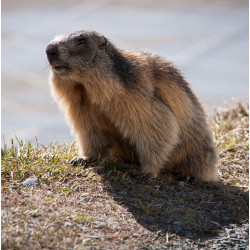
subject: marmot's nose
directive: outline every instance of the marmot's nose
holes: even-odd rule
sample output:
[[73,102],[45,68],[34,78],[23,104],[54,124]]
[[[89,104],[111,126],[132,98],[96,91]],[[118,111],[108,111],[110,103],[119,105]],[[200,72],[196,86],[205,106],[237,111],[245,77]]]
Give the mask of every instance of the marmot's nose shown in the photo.
[[54,60],[52,59],[56,59],[57,58],[59,54],[58,50],[58,46],[54,44],[49,44],[46,49],[47,56],[50,63]]

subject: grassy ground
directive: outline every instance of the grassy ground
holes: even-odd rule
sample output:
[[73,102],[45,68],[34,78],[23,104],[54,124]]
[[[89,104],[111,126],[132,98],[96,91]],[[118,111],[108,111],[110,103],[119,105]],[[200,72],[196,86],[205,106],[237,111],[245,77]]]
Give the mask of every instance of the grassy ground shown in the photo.
[[[249,172],[248,168],[249,160],[249,133],[248,108],[240,105],[225,112],[217,114],[211,121],[220,157],[219,168],[219,181],[215,184],[208,184],[196,182],[180,182],[175,177],[166,174],[155,180],[148,179],[140,173],[139,167],[132,168],[117,161],[109,162],[100,162],[85,166],[72,167],[69,162],[76,154],[76,148],[74,143],[70,145],[51,145],[47,146],[39,145],[24,145],[20,140],[18,148],[2,148],[2,249],[130,249],[157,249],[176,248],[180,246],[188,248],[209,246],[216,236],[225,233],[224,228],[231,223],[239,225],[248,222],[248,188]],[[41,182],[41,187],[23,188],[21,182],[32,176],[38,176]]]

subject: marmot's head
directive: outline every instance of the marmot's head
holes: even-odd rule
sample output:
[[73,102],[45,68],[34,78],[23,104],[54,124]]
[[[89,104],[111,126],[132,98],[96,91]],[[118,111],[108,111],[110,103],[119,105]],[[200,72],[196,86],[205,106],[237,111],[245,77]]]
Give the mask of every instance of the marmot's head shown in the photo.
[[82,71],[89,68],[97,66],[93,63],[97,61],[105,54],[105,50],[107,43],[107,39],[102,35],[96,32],[88,31],[79,31],[68,35],[64,35],[56,36],[54,40],[49,43],[46,49],[48,60],[51,66],[54,73],[59,74],[69,74],[75,71]]

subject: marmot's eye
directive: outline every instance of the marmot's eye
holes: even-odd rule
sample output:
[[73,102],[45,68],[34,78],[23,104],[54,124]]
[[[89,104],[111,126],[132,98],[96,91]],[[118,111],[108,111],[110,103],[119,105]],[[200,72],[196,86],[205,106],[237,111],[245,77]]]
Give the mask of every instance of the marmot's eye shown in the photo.
[[86,39],[83,37],[79,37],[75,39],[75,43],[78,45],[86,43]]

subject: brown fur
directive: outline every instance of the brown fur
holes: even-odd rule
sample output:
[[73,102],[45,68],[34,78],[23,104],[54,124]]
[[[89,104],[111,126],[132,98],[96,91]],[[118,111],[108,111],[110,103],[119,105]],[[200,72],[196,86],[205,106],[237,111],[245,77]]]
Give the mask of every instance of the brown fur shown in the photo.
[[129,52],[118,49],[108,40],[103,36],[95,32],[82,31],[55,39],[48,45],[47,50],[48,59],[52,67],[50,78],[51,87],[53,95],[63,109],[76,137],[80,147],[80,154],[86,160],[94,158],[107,160],[115,157],[119,157],[128,162],[140,162],[143,173],[150,174],[156,177],[165,166],[170,170],[181,174],[186,177],[192,177],[205,181],[215,180],[217,172],[216,167],[216,154],[211,133],[207,124],[205,114],[197,98],[190,89],[189,85],[173,65],[161,57],[142,52]]

